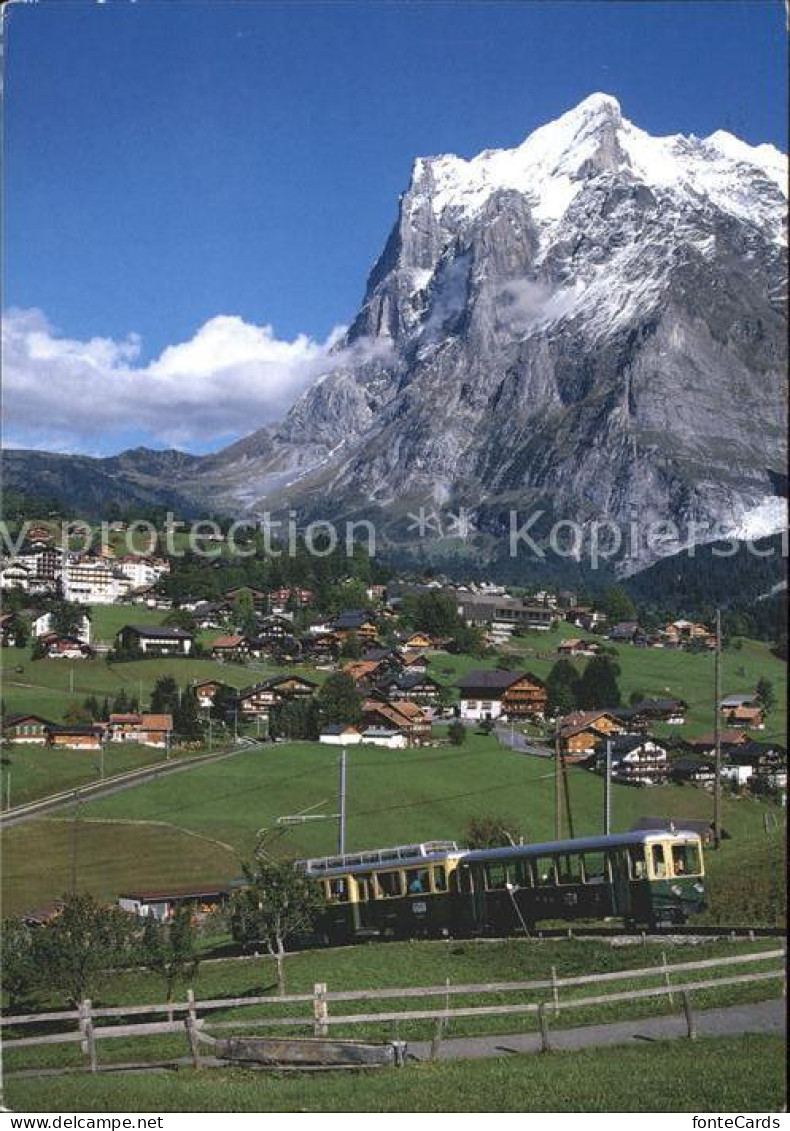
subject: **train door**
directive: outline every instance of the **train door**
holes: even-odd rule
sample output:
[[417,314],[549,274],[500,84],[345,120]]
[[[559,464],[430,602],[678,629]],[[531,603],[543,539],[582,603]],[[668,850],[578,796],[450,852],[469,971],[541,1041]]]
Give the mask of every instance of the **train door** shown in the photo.
[[628,858],[625,852],[621,850],[617,850],[610,853],[610,862],[612,881],[612,910],[614,915],[622,917],[626,919],[631,917],[632,909]]

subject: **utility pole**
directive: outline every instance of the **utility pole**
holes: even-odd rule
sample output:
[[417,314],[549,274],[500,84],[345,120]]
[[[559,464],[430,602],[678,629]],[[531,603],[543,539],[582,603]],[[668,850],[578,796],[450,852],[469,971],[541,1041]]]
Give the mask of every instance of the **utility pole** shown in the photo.
[[69,690],[73,695],[74,689],[74,670],[73,665],[70,665],[69,670]]
[[605,767],[604,796],[604,835],[608,836],[611,832],[611,740],[607,739],[606,744]]
[[7,790],[6,809],[9,810],[11,809],[11,769],[9,768],[7,775]]
[[80,799],[79,790],[74,790],[74,807],[72,823],[72,839],[71,870],[71,893],[74,894],[77,890],[78,847],[78,828]]
[[339,855],[343,855],[345,851],[346,829],[346,750],[344,746],[341,753],[339,767],[339,788],[338,811],[338,838],[337,849]]
[[554,828],[555,836],[555,840],[560,841],[562,837],[561,796],[561,769],[559,733],[555,732],[554,768],[555,812]]
[[715,849],[719,848],[721,840],[721,746],[720,719],[721,679],[721,611],[716,609],[716,641],[714,657],[714,728],[715,772],[713,805],[713,837]]

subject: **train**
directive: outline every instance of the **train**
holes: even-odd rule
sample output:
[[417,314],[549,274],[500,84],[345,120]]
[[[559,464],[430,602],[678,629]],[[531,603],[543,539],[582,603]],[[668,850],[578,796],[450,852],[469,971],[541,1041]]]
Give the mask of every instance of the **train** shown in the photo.
[[371,939],[494,936],[533,932],[540,922],[621,919],[626,929],[651,928],[682,923],[705,908],[704,857],[700,835],[680,829],[672,832],[644,830],[617,834],[475,850],[461,848],[453,841],[432,841],[298,861],[298,865],[322,888],[324,905],[317,924],[318,939],[331,946]]

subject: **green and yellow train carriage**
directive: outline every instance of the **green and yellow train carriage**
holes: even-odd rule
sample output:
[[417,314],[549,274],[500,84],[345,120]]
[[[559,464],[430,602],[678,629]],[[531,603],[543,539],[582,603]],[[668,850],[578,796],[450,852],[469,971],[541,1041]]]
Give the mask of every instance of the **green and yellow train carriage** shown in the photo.
[[474,851],[461,849],[452,841],[435,841],[300,862],[321,885],[326,900],[318,931],[326,942],[337,943],[369,938],[510,934],[532,930],[540,921],[621,919],[628,925],[652,926],[682,922],[704,908],[704,866],[701,839],[694,833],[647,831]]

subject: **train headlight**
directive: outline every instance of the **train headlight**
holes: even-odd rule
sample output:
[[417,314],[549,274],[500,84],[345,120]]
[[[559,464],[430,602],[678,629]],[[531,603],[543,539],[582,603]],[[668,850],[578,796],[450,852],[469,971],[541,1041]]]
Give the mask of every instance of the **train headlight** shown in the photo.
[[679,885],[673,884],[670,889],[673,894],[679,897],[683,895],[683,888]]
[[704,894],[704,885],[698,882],[693,885],[695,891],[700,894]]

